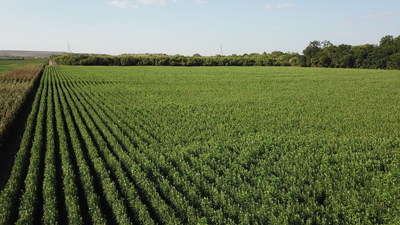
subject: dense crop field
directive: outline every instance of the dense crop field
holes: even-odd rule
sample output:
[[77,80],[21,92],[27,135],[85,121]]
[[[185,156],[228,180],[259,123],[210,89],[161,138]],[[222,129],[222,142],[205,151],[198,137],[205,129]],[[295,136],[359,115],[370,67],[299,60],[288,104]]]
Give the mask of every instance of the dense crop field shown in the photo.
[[[15,118],[17,112],[25,101],[28,94],[32,89],[40,74],[43,69],[44,65],[44,61],[39,61],[20,64],[22,65],[11,63],[14,61],[7,61],[8,63],[4,63],[0,60],[0,140],[3,135],[5,131],[10,124]],[[1,71],[9,71],[2,74],[1,76]]]
[[299,68],[241,67],[204,67],[185,68],[163,67],[104,67],[48,66],[42,79],[11,176],[0,196],[0,224],[17,222],[21,224],[41,222],[48,224],[66,221],[71,224],[93,223],[186,224],[206,223],[217,224],[396,224],[400,219],[400,71]]

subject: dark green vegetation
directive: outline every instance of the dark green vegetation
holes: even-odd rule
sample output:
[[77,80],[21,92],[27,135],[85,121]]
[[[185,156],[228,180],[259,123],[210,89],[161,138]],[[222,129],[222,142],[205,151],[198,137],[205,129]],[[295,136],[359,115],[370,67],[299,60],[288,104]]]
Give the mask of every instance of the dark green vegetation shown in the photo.
[[306,60],[305,62],[305,66],[327,67],[336,68],[362,68],[385,69],[400,69],[400,36],[395,38],[392,36],[384,36],[381,40],[379,45],[368,44],[357,46],[353,46],[344,44],[336,46],[327,41],[320,42],[316,41],[311,42],[307,48],[303,52]]
[[189,57],[177,55],[178,56],[156,55],[139,56],[133,55],[111,56],[89,55],[78,55],[74,54],[58,56],[53,57],[53,60],[62,65],[95,65],[118,66],[292,66],[299,66],[300,62],[299,59],[300,55],[296,53],[285,53],[276,51],[270,54],[265,53],[261,55],[260,54],[221,56],[213,56],[209,57],[197,56]]
[[96,65],[119,66],[291,66],[314,67],[347,68],[391,69],[400,69],[400,37],[386,36],[381,39],[380,45],[365,44],[367,45],[354,46],[343,44],[337,46],[327,41],[312,41],[304,50],[302,55],[295,53],[285,53],[278,51],[273,52],[269,54],[265,53],[261,54],[252,54],[221,56],[203,57],[198,54],[193,55],[193,57],[157,55],[138,56],[132,55],[112,56],[90,55],[65,55],[52,57],[57,63],[67,65]]
[[186,224],[206,223],[214,224],[394,224],[400,221],[400,103],[400,75],[399,71],[261,67],[194,67],[188,68],[166,67],[93,67],[49,66],[45,70],[10,179],[0,196],[0,224],[17,222],[21,224],[40,222],[53,225],[56,221],[67,221],[71,224],[93,223]]

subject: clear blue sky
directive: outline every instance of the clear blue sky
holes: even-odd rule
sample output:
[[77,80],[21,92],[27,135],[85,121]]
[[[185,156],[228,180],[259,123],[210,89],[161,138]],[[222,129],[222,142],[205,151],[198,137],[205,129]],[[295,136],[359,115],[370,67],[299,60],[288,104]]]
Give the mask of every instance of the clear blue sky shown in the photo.
[[222,42],[224,55],[269,52],[276,50],[287,52],[300,52],[313,40],[329,40],[334,44],[349,44],[356,45],[368,43],[377,44],[383,35],[400,35],[400,0],[229,0],[78,0],[0,0],[0,49],[67,51],[67,43],[70,43],[70,49],[75,52],[116,54],[129,53],[161,53],[190,55],[197,53],[204,55],[219,55]]

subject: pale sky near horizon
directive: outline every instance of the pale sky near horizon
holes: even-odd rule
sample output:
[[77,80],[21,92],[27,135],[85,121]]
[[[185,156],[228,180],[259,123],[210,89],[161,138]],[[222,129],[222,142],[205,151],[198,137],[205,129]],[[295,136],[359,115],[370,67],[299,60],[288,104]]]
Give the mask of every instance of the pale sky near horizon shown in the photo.
[[116,54],[131,53],[158,53],[190,55],[197,53],[204,55],[215,55],[220,53],[222,43],[223,55],[250,53],[272,52],[276,50],[286,52],[300,52],[313,40],[328,40],[335,44],[345,44],[358,45],[366,43],[377,44],[384,35],[400,36],[400,0],[394,0],[230,0],[71,0],[0,0],[0,50],[24,50],[67,51],[69,42],[71,52]]

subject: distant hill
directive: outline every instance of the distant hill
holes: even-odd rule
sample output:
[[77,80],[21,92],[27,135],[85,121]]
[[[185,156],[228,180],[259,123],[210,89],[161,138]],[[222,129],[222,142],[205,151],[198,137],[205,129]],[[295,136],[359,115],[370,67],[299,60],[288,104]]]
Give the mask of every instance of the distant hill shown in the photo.
[[66,52],[45,51],[28,51],[10,50],[0,50],[0,56],[7,57],[33,57],[46,58],[52,55],[59,55],[66,54]]

